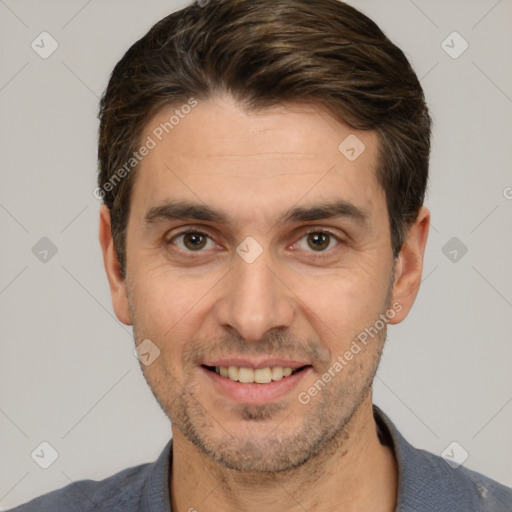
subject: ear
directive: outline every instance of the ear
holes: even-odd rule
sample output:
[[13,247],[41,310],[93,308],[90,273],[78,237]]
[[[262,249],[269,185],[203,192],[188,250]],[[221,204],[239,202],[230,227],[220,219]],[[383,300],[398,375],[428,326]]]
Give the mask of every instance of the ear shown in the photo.
[[394,324],[400,323],[407,315],[412,307],[418,292],[421,281],[423,266],[424,253],[427,240],[430,223],[430,212],[426,207],[422,207],[415,222],[409,229],[405,240],[395,264],[395,276],[393,288],[392,299],[393,304],[397,303],[401,305],[401,310],[397,309],[397,313],[393,319],[390,319],[389,323]]
[[127,325],[132,325],[131,318],[126,290],[126,281],[122,275],[119,260],[114,245],[111,228],[111,220],[110,211],[107,206],[103,204],[100,209],[99,239],[102,250],[105,269],[109,283],[114,311],[119,321]]

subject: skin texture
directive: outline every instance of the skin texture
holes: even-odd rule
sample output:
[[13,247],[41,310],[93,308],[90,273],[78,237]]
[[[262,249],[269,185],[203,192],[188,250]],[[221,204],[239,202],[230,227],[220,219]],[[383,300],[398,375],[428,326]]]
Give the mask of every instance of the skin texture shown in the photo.
[[[172,421],[174,449],[171,485],[173,511],[255,510],[350,510],[393,511],[396,503],[397,469],[392,449],[379,443],[372,413],[372,382],[386,337],[386,325],[337,373],[332,368],[338,356],[343,356],[359,334],[392,309],[391,323],[401,322],[410,310],[418,291],[429,224],[429,210],[422,208],[397,259],[393,260],[385,196],[375,177],[378,143],[376,133],[356,131],[339,123],[313,105],[290,104],[259,112],[247,112],[229,96],[216,96],[197,105],[141,162],[133,189],[127,235],[127,278],[123,280],[111,237],[109,210],[103,206],[100,213],[100,239],[115,312],[120,321],[133,327],[137,345],[148,338],[161,352],[150,365],[140,365],[156,399]],[[292,359],[311,366],[291,390],[274,400],[246,403],[224,394],[200,364],[225,357],[243,357],[256,363],[266,357]],[[224,213],[226,223],[192,219],[164,219],[151,223],[144,222],[148,210],[172,200],[204,205]],[[285,222],[280,217],[290,209],[341,200],[351,204],[364,214],[364,221],[347,216]],[[349,134],[355,134],[367,148],[352,162],[337,149]],[[235,250],[250,235],[263,251],[251,264],[245,261]],[[304,405],[297,396],[309,390],[331,367],[331,380]],[[163,108],[147,125],[142,141],[174,112],[177,106]],[[320,251],[312,241],[311,233],[330,233]],[[207,234],[206,238],[190,236],[178,236],[185,228]]]

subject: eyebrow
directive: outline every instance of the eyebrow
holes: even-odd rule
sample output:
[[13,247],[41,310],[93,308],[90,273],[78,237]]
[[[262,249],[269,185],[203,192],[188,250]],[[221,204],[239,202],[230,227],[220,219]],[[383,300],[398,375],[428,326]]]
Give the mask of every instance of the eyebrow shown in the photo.
[[[144,217],[144,224],[148,228],[161,222],[176,220],[197,220],[230,225],[229,218],[222,212],[212,208],[207,205],[185,201],[169,201],[161,205],[149,208]],[[275,224],[284,223],[302,222],[338,218],[346,218],[360,224],[366,224],[369,218],[368,213],[349,202],[342,200],[328,201],[303,207],[295,207],[285,212],[278,219]]]

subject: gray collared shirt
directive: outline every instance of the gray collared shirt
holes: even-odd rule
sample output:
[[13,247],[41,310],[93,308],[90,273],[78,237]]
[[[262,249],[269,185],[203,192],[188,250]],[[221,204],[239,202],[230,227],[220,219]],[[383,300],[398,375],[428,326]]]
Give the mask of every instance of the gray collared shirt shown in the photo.
[[[382,434],[393,446],[399,469],[399,485],[396,512],[512,512],[512,489],[498,483],[480,474],[460,466],[455,469],[440,457],[414,447],[406,441],[389,419],[378,407],[374,406],[374,415]],[[172,441],[169,442],[155,462],[129,468],[101,481],[83,480],[47,494],[11,510],[17,512],[171,512],[169,488],[172,453]],[[199,504],[190,504],[190,508],[200,510]]]

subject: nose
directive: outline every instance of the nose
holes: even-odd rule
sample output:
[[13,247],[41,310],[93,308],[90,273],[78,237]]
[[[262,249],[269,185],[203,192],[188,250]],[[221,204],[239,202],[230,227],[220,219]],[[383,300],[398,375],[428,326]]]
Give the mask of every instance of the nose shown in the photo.
[[287,328],[291,326],[294,316],[293,293],[286,285],[275,269],[270,267],[271,263],[263,251],[256,261],[248,263],[240,257],[236,257],[233,270],[227,277],[221,295],[215,306],[216,317],[219,325],[226,329],[235,329],[247,342],[255,342],[261,339],[268,331],[278,328]]

